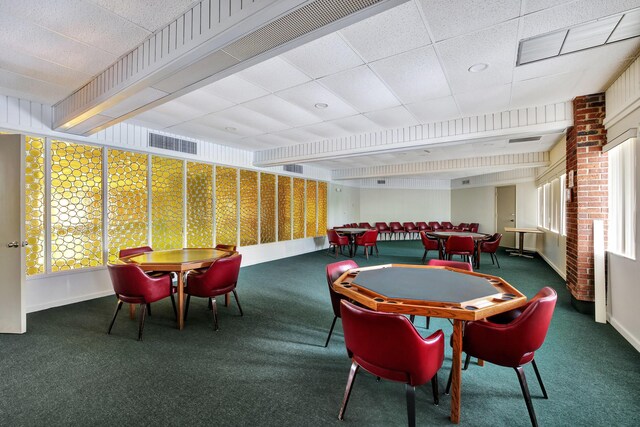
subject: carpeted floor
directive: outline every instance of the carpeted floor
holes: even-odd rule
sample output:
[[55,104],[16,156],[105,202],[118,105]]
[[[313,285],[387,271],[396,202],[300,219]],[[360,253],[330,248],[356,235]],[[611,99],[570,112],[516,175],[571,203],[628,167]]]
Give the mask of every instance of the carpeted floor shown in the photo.
[[[184,331],[177,331],[169,300],[153,304],[153,316],[147,320],[143,342],[136,341],[137,325],[123,310],[110,337],[105,332],[115,306],[114,296],[29,314],[27,335],[0,335],[0,426],[62,425],[226,425],[239,426],[406,425],[404,385],[376,380],[364,372],[357,377],[344,423],[338,422],[337,416],[350,365],[346,355],[340,321],[327,349],[323,345],[333,317],[323,267],[336,260],[322,251],[241,269],[238,290],[245,316],[240,318],[235,302],[228,308],[220,306],[220,330],[214,333],[205,300],[193,299]],[[559,300],[546,342],[536,356],[550,399],[543,400],[531,367],[525,368],[540,425],[640,426],[640,354],[609,325],[598,324],[571,309],[563,280],[540,259],[511,258],[500,252],[501,269],[491,265],[489,257],[484,258],[480,272],[499,275],[530,297],[547,284],[559,292]],[[473,365],[463,373],[461,425],[479,426],[530,425],[514,370],[488,364],[484,367]],[[380,243],[380,257],[366,261],[360,253],[355,259],[361,266],[385,263],[419,263],[422,253],[420,241]],[[433,406],[429,384],[417,391],[417,425],[449,425],[450,397],[441,395],[440,406]],[[447,320],[432,319],[430,331],[425,329],[423,317],[416,320],[420,334],[427,335],[441,327],[448,336],[452,328]],[[449,346],[440,375],[440,390],[444,388],[450,365]]]

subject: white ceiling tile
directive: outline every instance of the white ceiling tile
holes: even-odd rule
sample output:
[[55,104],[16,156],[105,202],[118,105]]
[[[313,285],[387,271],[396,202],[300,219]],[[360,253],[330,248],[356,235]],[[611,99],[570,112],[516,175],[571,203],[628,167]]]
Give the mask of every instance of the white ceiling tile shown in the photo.
[[200,115],[204,115],[210,113],[220,111],[236,104],[232,103],[232,102],[217,96],[204,89],[199,89],[175,99],[175,101],[194,108],[200,111]]
[[428,123],[452,119],[460,117],[460,113],[453,97],[451,96],[435,99],[434,99],[408,104],[405,107],[418,119],[420,123]]
[[509,109],[511,90],[511,84],[483,88],[468,92],[456,94],[454,96],[459,106],[463,117],[490,113],[501,112]]
[[[286,146],[294,144],[291,140],[275,134],[265,134],[258,136],[242,139],[243,148],[245,145],[245,143],[249,143],[248,147],[254,147],[257,149],[261,149],[279,147]],[[256,147],[259,144],[263,147]]]
[[278,131],[291,127],[272,118],[251,110],[241,105],[218,112],[216,116],[222,119],[228,119],[233,122],[242,124],[252,128],[262,133],[266,133]]
[[332,122],[324,122],[310,125],[300,128],[323,139],[334,138],[340,137],[345,135],[345,130],[336,124]]
[[518,17],[520,12],[520,1],[508,0],[495,0],[491,1],[481,0],[420,0],[426,21],[432,32],[436,41],[444,40],[485,28]]
[[427,46],[375,62],[369,65],[373,70],[389,87],[403,103],[411,103],[426,99],[443,97],[451,94],[446,78],[438,59],[432,46]]
[[511,103],[510,108],[517,108],[542,105],[551,103],[568,101],[575,97],[575,89],[578,79],[582,73],[564,73],[550,76],[515,82],[512,86]]
[[205,140],[226,145],[238,146],[235,143],[241,139],[240,135],[211,127],[204,124],[190,122],[188,123],[184,123],[167,128],[166,130],[176,134]]
[[633,37],[640,35],[640,9],[638,9],[633,12],[625,13],[622,19],[608,40],[609,43],[626,39],[626,38]]
[[561,5],[563,3],[567,3],[575,0],[523,0],[523,14],[530,14],[541,10],[550,8]]
[[605,43],[621,19],[621,16],[617,15],[612,17],[602,19],[575,27],[570,29],[566,37],[561,50],[562,54],[573,52],[592,47],[601,45]]
[[[478,88],[498,85],[511,82],[513,70],[516,60],[516,52],[518,25],[517,21],[513,20],[476,33],[458,37],[437,44],[437,48],[440,53],[445,72],[449,78],[453,93],[470,91]],[[485,63],[490,66],[482,72],[473,73],[468,71],[469,67],[478,63]]]
[[6,95],[18,97],[20,98],[52,105],[62,99],[69,94],[69,89],[49,83],[27,77],[4,70],[0,68],[0,93]]
[[[303,109],[311,112],[323,120],[330,120],[357,114],[357,111],[333,93],[315,81],[314,81],[276,93],[276,95],[297,106]],[[328,108],[320,109],[314,107],[318,103],[328,104]]]
[[243,104],[247,108],[286,124],[290,127],[296,127],[319,122],[323,120],[310,112],[275,95],[269,95],[264,97],[253,100]]
[[378,126],[385,129],[397,127],[403,127],[415,125],[418,121],[415,116],[411,113],[403,106],[399,106],[388,109],[371,112],[365,114],[366,117]]
[[252,127],[242,120],[236,120],[226,117],[221,117],[218,113],[214,113],[180,124],[179,127],[186,128],[191,124],[207,126],[216,130],[219,135],[227,135],[233,137],[241,138],[259,135],[265,133],[257,129]]
[[213,83],[203,88],[206,92],[211,93],[234,103],[238,104],[257,98],[270,94],[267,91],[243,79],[236,75],[232,75],[223,79]]
[[585,69],[575,86],[574,93],[581,94],[589,94],[603,92],[606,90],[613,81],[613,78],[606,79],[605,76],[618,76],[630,65],[631,61],[618,62],[610,61],[604,61],[597,67]]
[[300,128],[295,128],[289,129],[274,133],[274,135],[285,140],[289,141],[288,145],[293,144],[312,142],[322,139],[320,136],[307,130],[307,127]]
[[363,62],[357,54],[340,37],[337,33],[333,33],[308,43],[283,54],[282,57],[311,77],[318,78],[339,72],[363,64]]
[[381,127],[377,125],[367,117],[361,114],[357,115],[334,120],[330,123],[342,128],[347,135],[363,133],[379,130]]
[[362,66],[341,73],[326,77],[320,80],[321,83],[361,112],[372,111],[391,107],[401,104],[398,100],[372,71],[366,66]]
[[141,27],[152,32],[174,20],[178,16],[185,12],[188,8],[200,2],[198,0],[138,0],[134,1],[126,0],[87,0],[118,15],[123,17]]
[[430,39],[416,5],[414,2],[407,2],[343,29],[341,33],[347,41],[365,60],[369,62],[384,58],[422,46],[430,44]]
[[279,57],[275,57],[253,66],[238,73],[244,79],[271,92],[275,92],[295,86],[310,81],[311,78],[286,61]]
[[161,130],[185,122],[182,118],[174,116],[169,113],[164,111],[160,111],[156,108],[139,114],[130,119],[132,122],[141,123],[151,128]]

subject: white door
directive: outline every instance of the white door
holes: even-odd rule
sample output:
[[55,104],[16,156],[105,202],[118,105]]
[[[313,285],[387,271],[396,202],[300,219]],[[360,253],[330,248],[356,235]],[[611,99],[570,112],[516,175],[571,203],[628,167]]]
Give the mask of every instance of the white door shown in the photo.
[[497,224],[496,231],[503,234],[500,246],[513,248],[515,245],[515,237],[513,232],[504,232],[505,227],[516,227],[516,187],[512,185],[513,186],[496,187],[496,204],[497,208],[496,219]]
[[0,135],[0,269],[2,276],[0,283],[0,333],[26,333],[26,315],[24,307],[25,259],[23,243],[25,239],[24,230],[24,172],[25,151],[24,138],[19,135]]

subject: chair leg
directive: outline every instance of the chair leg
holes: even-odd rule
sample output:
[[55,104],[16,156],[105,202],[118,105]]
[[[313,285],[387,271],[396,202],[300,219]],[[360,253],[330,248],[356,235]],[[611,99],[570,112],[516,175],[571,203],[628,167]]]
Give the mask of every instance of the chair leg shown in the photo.
[[518,376],[518,378],[525,401],[532,425],[534,427],[538,426],[536,417],[532,403],[523,367],[519,366],[514,368]]
[[214,325],[214,330],[217,331],[219,330],[218,323],[217,309],[216,298],[214,297],[210,297],[212,308],[213,321]]
[[433,396],[434,400],[434,405],[438,406],[439,404],[439,399],[438,380],[437,373],[436,373],[431,380]]
[[151,308],[150,304],[146,304],[147,315],[150,316],[151,316]]
[[175,299],[173,293],[171,293],[170,296],[174,313],[174,315],[177,321],[177,310],[175,302]]
[[369,259],[369,255],[368,250],[366,246],[363,246],[364,253],[366,257],[367,261]]
[[422,263],[424,264],[427,256],[427,252],[429,252],[425,249],[422,259]]
[[449,372],[447,383],[445,389],[445,395],[449,395],[452,383],[452,376],[453,366],[452,368]]
[[415,388],[407,383],[405,387],[406,389],[407,412],[408,422],[408,427],[415,427]]
[[429,329],[430,325],[430,317],[427,316],[426,319],[426,329]]
[[532,363],[533,367],[541,389],[543,394],[544,399],[548,399],[548,396],[545,388],[535,360],[533,358]]
[[337,320],[337,316],[334,315],[334,316],[330,330],[324,346],[325,348],[327,347],[331,336]]
[[356,362],[352,362],[352,364],[348,378],[346,387],[345,392],[339,413],[338,419],[343,421],[344,417],[354,381],[359,368],[359,366]]
[[410,322],[413,324],[415,320],[415,315],[410,315]]
[[118,313],[120,310],[122,306],[123,302],[120,300],[118,300],[115,311],[109,326],[108,329],[107,334],[110,334],[111,331]]
[[471,357],[468,353],[466,356],[464,365],[463,370],[467,370],[470,362]]
[[140,312],[139,316],[140,318],[139,323],[138,340],[142,342],[142,337],[147,308],[148,304],[140,304]]
[[239,301],[237,293],[237,291],[235,289],[231,292],[233,292],[234,296],[240,312],[240,315],[243,316],[243,312],[241,307]]
[[495,260],[499,268],[501,268],[497,257],[497,254],[493,254],[495,258]]
[[494,254],[492,253],[490,253],[491,258],[492,262],[492,265],[495,265]]
[[187,318],[188,311],[190,304],[190,295],[187,295],[185,306],[185,309],[183,319],[186,320]]
[[378,256],[379,258],[379,251],[377,246],[377,242],[374,246],[377,258]]

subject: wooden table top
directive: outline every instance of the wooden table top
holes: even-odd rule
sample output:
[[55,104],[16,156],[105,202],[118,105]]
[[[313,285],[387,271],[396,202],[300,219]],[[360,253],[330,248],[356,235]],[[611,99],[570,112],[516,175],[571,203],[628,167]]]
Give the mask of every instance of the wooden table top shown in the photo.
[[367,231],[373,230],[375,229],[364,228],[344,227],[342,228],[337,228],[334,230],[341,233],[354,234],[358,234],[363,233]]
[[425,232],[425,234],[435,237],[440,238],[447,238],[453,236],[460,236],[467,237],[465,236],[471,237],[475,240],[482,240],[487,238],[491,236],[481,233],[477,233],[461,231],[433,231],[429,232]]
[[153,251],[122,258],[122,262],[137,263],[143,270],[164,271],[183,271],[203,267],[209,265],[215,260],[229,256],[236,252],[210,248],[186,248],[181,249],[157,251]]
[[505,232],[513,232],[528,233],[543,234],[544,232],[536,228],[531,228],[511,227],[505,227]]

